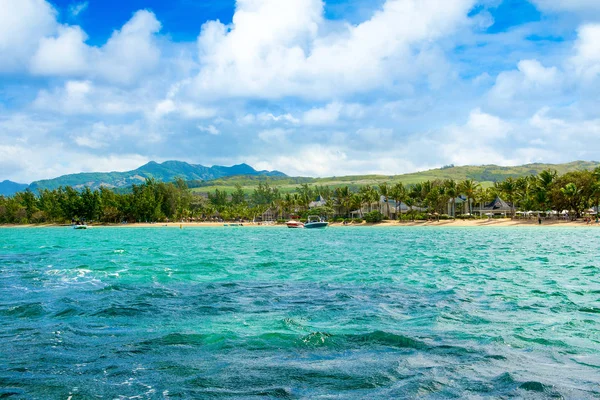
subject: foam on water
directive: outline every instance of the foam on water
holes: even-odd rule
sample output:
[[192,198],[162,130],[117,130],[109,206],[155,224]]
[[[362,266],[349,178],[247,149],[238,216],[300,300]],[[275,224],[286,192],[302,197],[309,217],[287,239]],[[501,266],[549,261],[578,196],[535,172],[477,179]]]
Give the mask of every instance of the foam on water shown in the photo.
[[579,229],[417,228],[343,228],[320,231],[277,229],[248,229],[126,229],[112,228],[76,231],[57,228],[0,231],[0,397],[15,398],[284,398],[450,398],[509,397],[544,398],[595,398],[600,396],[600,262],[597,255],[600,231]]

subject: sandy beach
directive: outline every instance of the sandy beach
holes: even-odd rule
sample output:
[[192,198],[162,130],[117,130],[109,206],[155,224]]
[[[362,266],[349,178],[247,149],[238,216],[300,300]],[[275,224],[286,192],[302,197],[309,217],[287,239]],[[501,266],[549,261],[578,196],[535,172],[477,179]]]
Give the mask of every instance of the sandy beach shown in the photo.
[[[391,228],[414,227],[516,227],[537,227],[541,228],[550,227],[562,227],[595,228],[600,227],[600,224],[591,223],[589,224],[583,221],[567,221],[545,220],[539,225],[537,220],[522,220],[506,218],[505,219],[457,220],[423,221],[385,221],[375,224],[364,223],[359,224],[353,223],[346,225],[338,222],[329,224],[330,228],[349,227],[387,227]],[[191,228],[203,228],[208,227],[219,228],[230,227],[228,222],[185,222],[179,223],[171,222],[169,223],[139,223],[96,225],[94,224],[90,227],[97,228],[109,227],[126,229],[129,228],[174,228],[178,229]],[[29,224],[25,225],[0,225],[0,228],[23,228],[46,227],[66,227],[71,225],[51,224]],[[261,224],[249,222],[238,228],[254,227],[257,228],[282,228],[286,225],[265,224]]]

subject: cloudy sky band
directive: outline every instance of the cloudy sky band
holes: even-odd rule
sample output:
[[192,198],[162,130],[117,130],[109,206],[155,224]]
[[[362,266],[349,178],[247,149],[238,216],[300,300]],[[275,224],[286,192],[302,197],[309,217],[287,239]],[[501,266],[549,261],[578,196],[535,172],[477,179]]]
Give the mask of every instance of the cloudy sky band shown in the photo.
[[[123,21],[112,21],[99,7],[99,0],[81,2],[34,0],[7,0],[0,18],[0,178],[24,182],[75,172],[132,169],[150,160],[176,159],[208,165],[246,162],[260,169],[278,169],[292,175],[319,176],[372,173],[395,174],[450,164],[512,164],[600,159],[598,100],[600,87],[600,3],[594,0],[450,0],[323,1],[319,0],[249,0],[204,2],[203,9],[178,0],[169,10],[150,0],[146,9],[132,9],[114,4]],[[173,28],[177,15],[185,28]]]

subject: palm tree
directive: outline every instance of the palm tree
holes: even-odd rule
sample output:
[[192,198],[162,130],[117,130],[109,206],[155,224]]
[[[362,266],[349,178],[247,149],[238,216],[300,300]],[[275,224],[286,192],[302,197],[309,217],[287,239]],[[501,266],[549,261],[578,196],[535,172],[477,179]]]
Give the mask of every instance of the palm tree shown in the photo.
[[301,184],[301,186],[296,188],[296,190],[299,196],[300,201],[300,205],[306,210],[308,210],[310,202],[312,201],[314,196],[314,192],[313,190],[308,184],[304,183],[305,184]]
[[472,207],[471,200],[475,199],[475,195],[476,189],[480,187],[479,183],[478,183],[471,179],[467,179],[458,185],[458,189],[461,193],[465,195],[468,204],[469,214],[472,214]]
[[388,184],[387,182],[386,182],[379,185],[379,191],[384,198],[386,205],[386,214],[387,218],[390,218],[390,212],[389,199],[391,192],[391,188]]
[[361,201],[361,209],[360,207],[361,216],[362,218],[362,210],[363,206],[368,206],[369,212],[371,211],[371,195],[372,187],[369,185],[364,185],[366,186],[362,186],[359,190],[359,193]]
[[334,193],[335,199],[335,206],[339,208],[341,214],[342,214],[346,217],[348,217],[350,205],[350,199],[352,194],[349,189],[347,186],[336,188]]
[[[553,170],[545,170],[541,172],[540,173],[537,178],[538,184],[539,186],[547,191],[550,187],[557,177],[557,171]],[[600,169],[598,168],[594,171],[595,173],[597,169],[598,171],[598,175],[600,178]]]
[[424,199],[423,192],[424,192],[422,183],[416,183],[410,188],[409,197],[409,198],[413,200],[412,204],[415,205],[421,205],[421,204]]
[[515,206],[515,197],[518,190],[518,185],[516,180],[512,177],[508,177],[503,181],[497,184],[498,189],[506,196],[506,198],[511,205],[511,213],[514,218]]
[[372,204],[377,204],[379,210],[380,195],[376,187],[371,187],[371,189],[367,192],[369,193],[369,197],[370,211],[373,211]]
[[396,204],[396,215],[399,215],[401,221],[402,213],[401,205],[406,202],[407,195],[407,191],[405,187],[402,183],[398,182],[392,187],[390,195],[395,200]]
[[451,202],[451,216],[455,218],[455,208],[456,198],[458,194],[458,188],[456,183],[453,179],[449,179],[444,181],[444,191],[445,195],[449,197]]
[[568,183],[565,187],[561,188],[560,191],[567,201],[571,210],[574,210],[576,213],[576,217],[579,217],[579,197],[581,190],[573,183]]
[[349,199],[349,208],[352,209],[358,209],[359,213],[362,219],[362,198],[360,194],[358,193],[352,193]]

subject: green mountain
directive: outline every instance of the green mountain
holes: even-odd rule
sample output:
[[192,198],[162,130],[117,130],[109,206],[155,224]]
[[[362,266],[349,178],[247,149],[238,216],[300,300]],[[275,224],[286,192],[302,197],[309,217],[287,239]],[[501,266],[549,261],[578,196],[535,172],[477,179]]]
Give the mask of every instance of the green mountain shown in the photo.
[[[494,165],[472,166],[448,166],[436,169],[400,175],[365,175],[319,178],[297,177],[269,177],[270,186],[278,187],[281,192],[291,192],[302,183],[334,187],[349,186],[352,190],[364,185],[376,185],[386,182],[392,184],[398,182],[406,184],[413,184],[429,180],[446,179],[463,180],[472,179],[480,183],[485,187],[493,186],[494,182],[501,181],[509,177],[515,178],[537,174],[546,169],[556,170],[560,175],[571,171],[584,170],[591,170],[600,166],[600,162],[577,161],[563,164],[547,164],[537,163],[511,167],[505,167]],[[264,176],[233,176],[214,180],[190,184],[194,192],[206,193],[217,189],[232,192],[235,184],[239,184],[248,192],[252,191],[260,180],[265,180]]]
[[25,189],[29,186],[26,184],[22,184],[14,182],[7,180],[2,181],[4,182],[0,182],[0,195],[9,196],[11,196],[20,191],[26,190]]
[[209,167],[178,161],[167,161],[160,164],[152,161],[134,170],[123,172],[91,173],[82,173],[66,175],[57,178],[33,182],[29,187],[34,192],[40,189],[55,189],[61,186],[70,186],[76,188],[82,188],[86,186],[95,189],[104,186],[110,188],[123,188],[142,183],[148,178],[153,178],[159,181],[172,181],[177,178],[181,178],[187,181],[201,181],[212,180],[229,176],[239,175],[279,177],[285,177],[283,173],[276,171],[258,171],[246,164],[235,165],[230,167],[218,166]]

